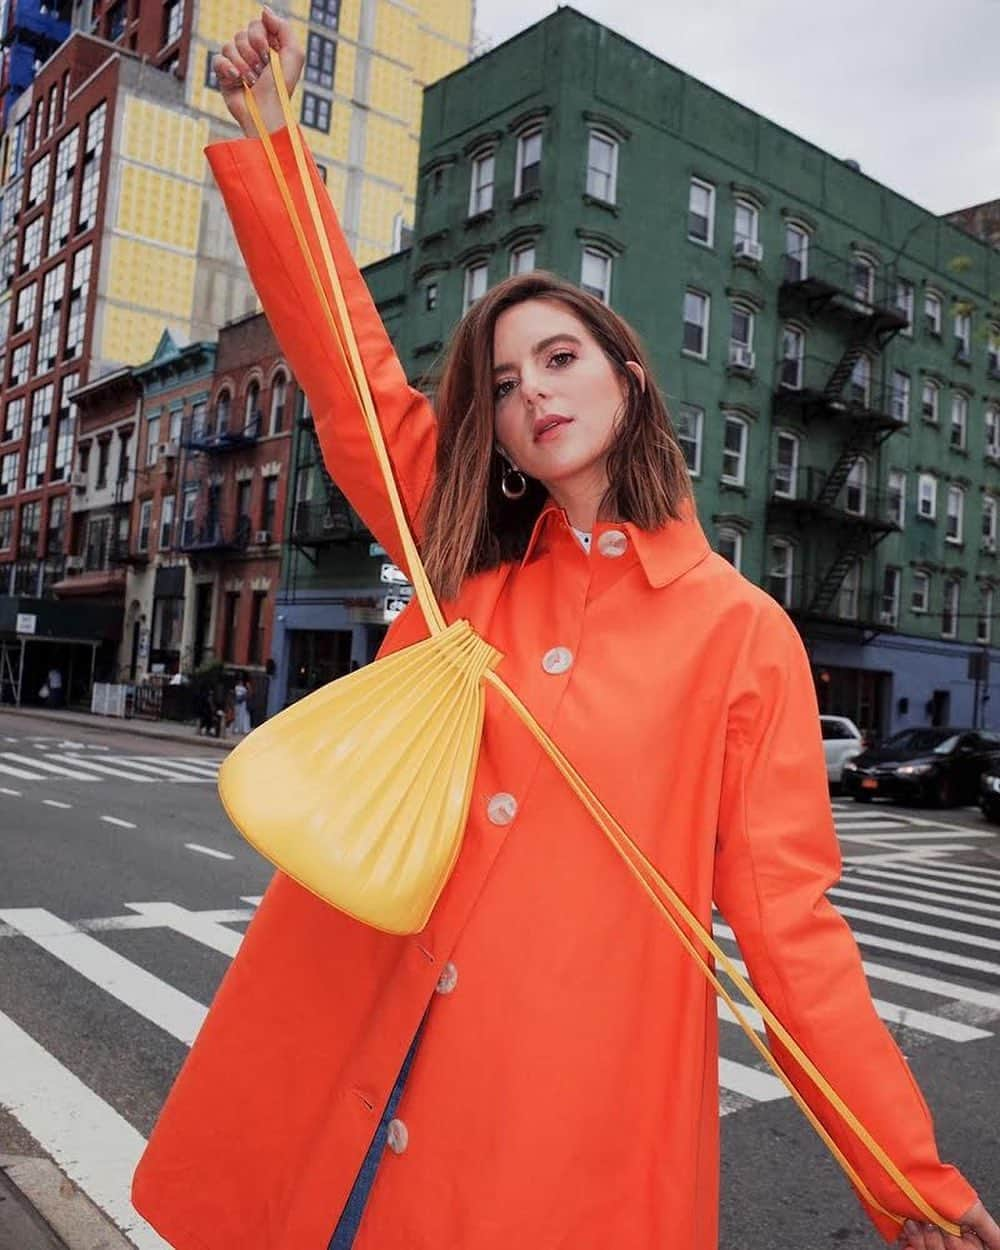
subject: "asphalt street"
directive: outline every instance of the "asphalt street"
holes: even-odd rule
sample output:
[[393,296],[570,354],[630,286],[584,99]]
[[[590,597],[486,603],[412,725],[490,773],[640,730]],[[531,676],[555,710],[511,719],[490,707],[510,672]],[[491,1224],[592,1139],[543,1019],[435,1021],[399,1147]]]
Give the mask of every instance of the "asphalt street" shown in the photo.
[[[76,725],[67,739],[52,722],[0,713],[0,1155],[52,1158],[141,1250],[161,1250],[165,1244],[131,1209],[127,1195],[131,1170],[194,1035],[272,873],[230,827],[214,787],[221,752],[198,743],[155,741]],[[1000,1042],[1000,837],[972,808],[936,812],[833,801],[845,862],[845,876],[831,896],[856,932],[878,1009],[902,1047],[934,1113],[942,1152],[977,1184],[994,1212],[1000,1205],[1000,1137],[996,1083]],[[720,1108],[723,1115],[723,1250],[792,1250],[827,1245],[859,1250],[882,1245],[820,1141],[733,1023],[721,1014]],[[739,955],[721,916],[715,934],[730,954]]]

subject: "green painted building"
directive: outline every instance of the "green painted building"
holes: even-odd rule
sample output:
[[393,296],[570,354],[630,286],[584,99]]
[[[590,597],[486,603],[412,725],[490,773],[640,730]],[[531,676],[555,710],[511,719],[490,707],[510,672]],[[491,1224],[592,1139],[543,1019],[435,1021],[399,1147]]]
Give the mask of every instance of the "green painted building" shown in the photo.
[[[475,297],[510,273],[538,266],[561,273],[605,298],[641,332],[692,468],[702,522],[714,546],[786,605],[802,632],[813,661],[821,707],[883,734],[907,725],[999,722],[987,671],[994,617],[1000,608],[997,502],[1000,497],[1000,256],[992,247],[867,177],[853,162],[831,155],[706,86],[568,7],[425,90],[414,244],[364,271],[410,377],[431,391],[450,330]],[[353,630],[342,654],[364,663],[379,631],[380,562],[344,522],[337,540],[290,547],[284,591],[287,627]],[[344,596],[377,595],[370,618],[332,620],[321,605]],[[304,468],[299,499],[326,499],[322,478]],[[299,435],[305,463],[314,444],[306,428]]]

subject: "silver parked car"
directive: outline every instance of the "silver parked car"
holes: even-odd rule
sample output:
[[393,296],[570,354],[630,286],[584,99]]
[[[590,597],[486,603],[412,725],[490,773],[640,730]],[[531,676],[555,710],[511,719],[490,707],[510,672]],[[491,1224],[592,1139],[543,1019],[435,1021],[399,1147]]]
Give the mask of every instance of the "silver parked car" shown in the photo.
[[865,749],[866,743],[863,735],[853,721],[846,717],[834,715],[821,715],[820,719],[828,779],[831,786],[839,786],[842,779],[842,771],[844,762],[858,755]]

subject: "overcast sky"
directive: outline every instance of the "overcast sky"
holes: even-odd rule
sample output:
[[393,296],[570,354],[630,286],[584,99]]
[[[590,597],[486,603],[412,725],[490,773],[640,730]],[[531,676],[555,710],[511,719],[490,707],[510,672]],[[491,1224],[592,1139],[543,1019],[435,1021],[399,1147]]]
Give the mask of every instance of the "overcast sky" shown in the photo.
[[[665,60],[836,155],[856,158],[866,173],[937,213],[1000,197],[1000,0],[778,0],[575,0],[574,8],[622,33]],[[477,32],[494,46],[556,9],[553,0],[477,0]]]

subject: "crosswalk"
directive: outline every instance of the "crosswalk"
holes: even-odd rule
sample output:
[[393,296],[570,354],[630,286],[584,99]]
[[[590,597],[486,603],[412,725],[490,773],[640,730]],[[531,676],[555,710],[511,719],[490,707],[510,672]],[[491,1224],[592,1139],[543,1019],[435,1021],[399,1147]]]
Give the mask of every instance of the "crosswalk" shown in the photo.
[[81,744],[56,744],[43,747],[30,743],[13,744],[0,738],[0,784],[6,779],[18,782],[60,783],[67,780],[87,783],[125,781],[141,784],[166,783],[190,785],[213,784],[217,781],[219,760],[211,756],[197,755],[164,756],[85,750]]
[[[936,840],[902,848],[897,841],[866,847],[866,855],[846,854],[843,878],[829,893],[855,932],[877,1011],[907,1054],[922,1046],[969,1046],[990,1039],[1000,1028],[1000,868],[966,861],[956,852],[970,831],[938,821]],[[116,1013],[133,1013],[184,1046],[191,1045],[208,1011],[203,979],[173,985],[143,965],[142,933],[156,929],[190,945],[191,958],[178,964],[186,977],[199,960],[233,959],[261,898],[249,895],[231,899],[232,907],[199,911],[165,899],[127,902],[119,914],[73,919],[39,907],[0,907],[0,964],[13,965],[17,950],[53,960],[100,994],[94,1011],[104,1016],[107,1037],[114,1038]],[[116,1221],[140,1250],[164,1250],[165,1243],[131,1208],[128,1197],[131,1176],[145,1140],[126,1117],[128,1097],[117,1107],[88,1086],[65,1060],[50,1054],[23,1023],[4,1014],[0,988],[0,1105],[13,1114],[75,1182]],[[761,1063],[724,1004],[720,1004],[719,1109],[724,1116],[774,1104],[789,1097],[783,1085]],[[720,915],[712,925],[717,940],[745,974],[733,933]],[[839,819],[838,826],[854,831],[845,836],[878,836],[885,824]],[[754,1029],[763,1033],[763,1023],[754,1011],[744,1011]],[[892,816],[889,833],[908,817]]]

